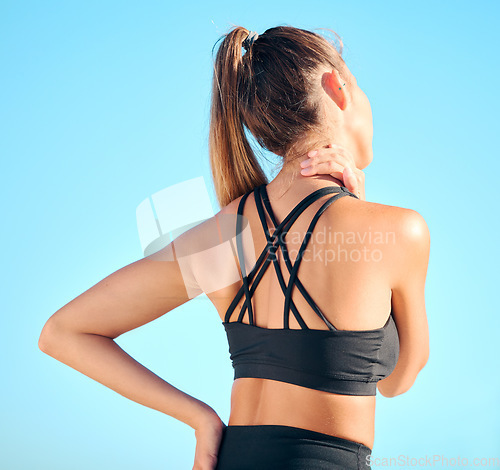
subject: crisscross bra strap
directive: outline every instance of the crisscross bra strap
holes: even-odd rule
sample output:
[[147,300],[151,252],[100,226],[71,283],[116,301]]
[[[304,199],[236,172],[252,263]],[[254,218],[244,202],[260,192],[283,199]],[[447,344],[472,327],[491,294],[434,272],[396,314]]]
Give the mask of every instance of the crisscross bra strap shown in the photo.
[[[237,320],[241,322],[247,308],[249,313],[249,324],[254,325],[254,317],[251,302],[251,297],[264,274],[271,261],[273,262],[280,286],[285,296],[284,315],[284,328],[289,329],[289,322],[290,308],[302,329],[309,329],[300,315],[291,297],[294,284],[296,283],[299,290],[316,314],[323,320],[330,330],[335,330],[334,326],[327,320],[307,292],[297,276],[298,269],[304,252],[311,237],[312,232],[320,217],[327,207],[340,197],[347,196],[357,197],[344,187],[327,187],[316,190],[297,204],[282,222],[278,224],[270,204],[265,185],[261,185],[254,190],[256,205],[265,234],[267,242],[253,269],[247,276],[245,272],[244,261],[241,239],[241,229],[243,208],[249,193],[245,194],[241,199],[238,208],[238,215],[236,227],[237,235],[237,249],[240,266],[242,270],[243,284],[227,311],[225,317],[225,321],[229,322],[231,315],[244,293],[245,301]],[[290,260],[284,239],[285,235],[298,217],[309,205],[323,196],[332,193],[337,193],[323,204],[312,219],[293,265]],[[276,253],[278,247],[281,247],[286,265],[290,273],[288,285],[286,286]],[[275,228],[274,234],[270,235],[263,207],[263,202]],[[249,283],[253,281],[255,276],[255,281],[250,288]],[[257,273],[262,264],[262,269]]]
[[[291,297],[291,290],[289,291],[291,277],[288,286],[285,285],[281,268],[277,259],[273,259],[275,270],[285,297],[284,325],[288,326],[289,308],[291,307],[294,315],[302,328],[307,328],[307,326],[302,326],[303,321]],[[268,227],[262,207],[261,198],[264,204],[274,226],[278,227],[279,225],[272,209],[265,187],[261,187],[259,193],[259,197],[257,201],[257,207],[260,219],[269,243],[270,237]],[[296,284],[299,290],[313,310],[332,331],[336,329],[326,318],[308,293],[299,279],[295,277]],[[287,247],[282,237],[278,237],[277,241],[282,251],[284,260],[290,274],[294,268],[289,257]],[[339,192],[338,187],[333,192]],[[301,259],[297,256],[296,262]],[[290,294],[287,296],[287,291]]]
[[[249,279],[246,274],[246,270],[243,250],[242,241],[242,235],[243,209],[247,198],[250,193],[246,193],[241,199],[238,208],[236,226],[236,239],[238,260],[242,275],[243,287],[246,299],[245,303],[245,307],[248,307],[249,323],[253,325],[253,311],[251,301],[251,296],[249,288]],[[242,315],[241,312],[238,321],[242,320],[244,314],[244,310]],[[236,307],[237,301],[231,311]]]

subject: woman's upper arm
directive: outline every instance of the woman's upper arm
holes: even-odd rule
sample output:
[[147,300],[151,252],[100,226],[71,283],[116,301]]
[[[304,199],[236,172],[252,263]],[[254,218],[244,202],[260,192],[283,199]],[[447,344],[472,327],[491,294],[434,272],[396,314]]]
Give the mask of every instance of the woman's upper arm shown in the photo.
[[115,271],[65,305],[50,317],[42,331],[40,343],[48,342],[54,336],[61,332],[86,333],[115,338],[128,331],[150,322],[191,299],[194,295],[188,295],[186,287],[186,269],[182,272],[175,254],[174,244],[177,239],[153,255],[138,260]]
[[396,246],[394,253],[396,259],[393,264],[392,295],[392,312],[398,331],[400,347],[399,352],[399,357],[396,367],[390,376],[378,383],[383,394],[383,387],[392,396],[403,393],[411,387],[415,380],[418,373],[425,365],[429,356],[429,335],[425,304],[425,286],[430,250],[430,235],[428,227],[424,219],[418,212],[408,209],[402,209],[399,215]]

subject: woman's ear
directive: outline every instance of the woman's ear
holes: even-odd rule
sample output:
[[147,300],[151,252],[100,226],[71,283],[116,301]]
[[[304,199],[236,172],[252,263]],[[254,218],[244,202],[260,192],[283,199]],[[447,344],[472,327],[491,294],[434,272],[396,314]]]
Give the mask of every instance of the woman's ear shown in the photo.
[[347,96],[345,88],[345,82],[341,79],[336,71],[332,69],[332,71],[323,73],[322,78],[322,85],[323,89],[328,96],[335,102],[339,109],[343,111],[347,106]]

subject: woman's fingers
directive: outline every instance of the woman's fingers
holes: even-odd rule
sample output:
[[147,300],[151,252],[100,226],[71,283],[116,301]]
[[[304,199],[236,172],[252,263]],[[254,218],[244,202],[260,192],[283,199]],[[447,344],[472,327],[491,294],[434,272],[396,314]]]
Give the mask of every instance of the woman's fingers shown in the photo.
[[344,147],[329,143],[328,147],[315,150],[308,152],[308,157],[301,162],[301,174],[305,176],[312,176],[318,174],[326,174],[342,181],[345,187],[359,198],[365,200],[364,188],[365,184],[365,177],[364,172],[356,167],[352,154]]
[[334,161],[343,165],[344,166],[349,166],[353,165],[353,163],[350,158],[349,158],[342,153],[334,149],[323,149],[319,150],[308,152],[308,158],[307,158],[301,162],[301,167],[304,168]]
[[360,184],[353,170],[348,166],[344,166],[331,160],[314,164],[306,167],[301,170],[301,174],[305,176],[310,176],[318,174],[327,174],[343,182],[344,186],[351,192],[360,198],[361,193],[359,188]]
[[329,158],[325,161],[315,161],[307,166],[302,168],[301,174],[307,176],[311,176],[317,174],[328,174],[338,178],[342,179],[342,174],[344,170],[345,166]]

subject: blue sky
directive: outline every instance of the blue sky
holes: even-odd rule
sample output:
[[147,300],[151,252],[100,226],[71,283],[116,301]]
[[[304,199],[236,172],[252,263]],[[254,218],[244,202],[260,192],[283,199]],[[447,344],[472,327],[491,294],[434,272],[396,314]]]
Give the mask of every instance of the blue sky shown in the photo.
[[[214,212],[218,210],[210,176],[207,148],[213,44],[234,24],[262,33],[273,25],[286,24],[308,29],[331,28],[338,32],[345,43],[344,58],[371,102],[374,121],[374,162],[365,170],[367,200],[415,209],[425,217],[431,231],[431,252],[426,293],[431,342],[430,361],[408,393],[390,400],[378,395],[374,457],[403,456],[414,459],[437,455],[450,459],[500,457],[500,382],[497,358],[499,316],[494,295],[498,288],[498,233],[499,77],[498,2],[307,1],[200,2],[134,1],[0,1],[0,90],[2,231],[2,326],[0,333],[3,383],[0,392],[0,468],[10,469],[189,469],[194,458],[194,431],[179,421],[134,403],[42,353],[36,345],[40,331],[48,316],[109,274],[142,257],[135,210],[149,196],[182,181],[203,176]],[[207,300],[199,297],[151,323],[120,337],[118,343],[140,362],[177,387],[210,404],[227,424],[232,373],[225,335],[216,312]]]

